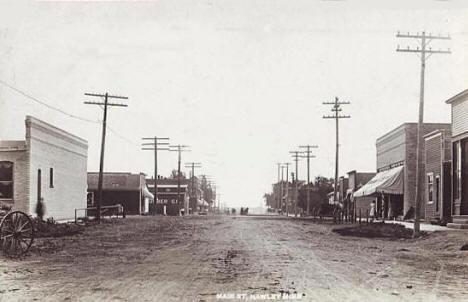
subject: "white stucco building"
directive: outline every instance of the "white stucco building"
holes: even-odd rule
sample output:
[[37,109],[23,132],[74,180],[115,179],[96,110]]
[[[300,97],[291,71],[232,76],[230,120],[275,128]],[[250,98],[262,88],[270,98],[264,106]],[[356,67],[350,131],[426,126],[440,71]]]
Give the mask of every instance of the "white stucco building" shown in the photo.
[[87,154],[88,146],[86,141],[65,131],[28,115],[25,122],[26,126],[26,139],[19,141],[0,141],[0,204],[7,204],[18,210],[34,215],[38,199],[43,198],[46,212],[45,218],[52,217],[56,220],[70,219],[74,217],[74,208],[86,208],[87,182]]

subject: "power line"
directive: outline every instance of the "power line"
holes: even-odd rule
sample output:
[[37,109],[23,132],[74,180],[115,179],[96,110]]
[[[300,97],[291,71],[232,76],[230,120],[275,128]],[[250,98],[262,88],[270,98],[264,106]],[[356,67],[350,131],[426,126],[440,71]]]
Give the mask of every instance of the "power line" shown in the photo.
[[428,34],[423,31],[422,33],[410,34],[411,33],[401,34],[399,31],[396,36],[398,38],[404,38],[417,39],[421,48],[417,47],[416,49],[407,47],[406,49],[401,49],[399,44],[396,51],[399,52],[404,52],[415,53],[419,55],[421,60],[420,83],[420,91],[419,110],[417,130],[416,159],[416,177],[415,206],[414,237],[419,236],[420,228],[420,215],[421,201],[423,194],[423,181],[424,177],[423,172],[423,151],[422,153],[423,145],[423,130],[424,102],[424,93],[425,71],[426,60],[433,54],[451,54],[450,49],[444,50],[432,50],[432,48],[427,46],[434,40],[451,40],[449,35],[445,36]]
[[101,121],[98,121],[89,119],[76,115],[67,112],[57,107],[51,105],[23,91],[0,79],[0,83],[4,85],[14,91],[30,100],[31,100],[50,109],[65,115],[71,118],[77,119],[83,121],[93,123],[101,123]]
[[[28,99],[45,107],[60,113],[68,117],[90,123],[99,124],[103,122],[100,120],[93,120],[70,113],[49,104],[45,100],[41,100],[22,90],[13,86],[10,84],[0,79],[0,83]],[[125,141],[137,147],[139,147],[137,143],[126,137],[122,135],[117,131],[112,128],[108,125],[107,126],[108,130],[115,134],[116,136]]]

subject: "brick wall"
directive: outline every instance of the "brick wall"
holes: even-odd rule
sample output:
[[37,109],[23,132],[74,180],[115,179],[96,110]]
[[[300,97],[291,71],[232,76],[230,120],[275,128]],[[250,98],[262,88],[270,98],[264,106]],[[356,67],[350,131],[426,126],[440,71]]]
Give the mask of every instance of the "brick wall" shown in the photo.
[[[405,123],[381,137],[376,141],[377,155],[377,169],[385,167],[398,162],[403,161],[405,166],[404,171],[404,214],[411,208],[415,206],[416,174],[416,156],[417,134],[417,123]],[[436,130],[442,129],[450,132],[451,124],[431,123],[424,123],[423,135],[427,134]],[[421,211],[421,217],[424,218],[425,211],[424,204],[422,202]],[[424,163],[420,174],[425,172]]]
[[[30,213],[29,202],[29,176],[27,172],[29,167],[28,154],[26,151],[25,142],[21,141],[12,142],[11,140],[6,142],[1,142],[0,146],[4,148],[0,148],[0,161],[8,161],[13,163],[13,199],[2,199],[1,202],[12,205],[12,209]],[[12,148],[12,144],[17,147]]]
[[[29,194],[31,198],[29,207],[33,212],[37,204],[38,188],[38,170],[41,169],[41,189],[44,200],[46,212],[46,217],[52,217],[57,220],[66,219],[70,219],[74,217],[74,208],[86,208],[87,178],[87,142],[60,129],[28,116],[26,119],[26,142],[28,149],[30,159],[29,176],[30,180]],[[53,168],[53,188],[50,182],[50,168]]]

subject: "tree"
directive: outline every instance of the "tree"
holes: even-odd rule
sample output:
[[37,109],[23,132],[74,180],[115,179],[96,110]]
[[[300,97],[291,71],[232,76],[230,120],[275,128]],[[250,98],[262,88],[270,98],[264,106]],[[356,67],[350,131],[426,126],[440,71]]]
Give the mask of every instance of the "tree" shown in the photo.
[[[327,194],[333,191],[333,182],[334,184],[333,178],[328,178],[321,176],[317,176],[310,186],[310,207],[311,209],[320,207],[320,205],[328,202]],[[304,210],[308,209],[307,208],[307,198],[306,185],[304,182],[299,189],[298,206]]]
[[[170,178],[175,179],[177,179],[177,173],[178,175],[177,171],[178,172],[175,168],[174,170],[172,170],[170,177]],[[180,177],[181,179],[185,179],[186,177],[185,173],[181,171]]]

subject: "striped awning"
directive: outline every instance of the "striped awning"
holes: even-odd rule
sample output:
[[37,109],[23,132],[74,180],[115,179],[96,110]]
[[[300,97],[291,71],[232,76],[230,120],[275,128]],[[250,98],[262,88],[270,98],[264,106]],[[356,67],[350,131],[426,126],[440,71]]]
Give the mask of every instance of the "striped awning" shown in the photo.
[[403,194],[403,166],[399,166],[388,170],[377,173],[372,179],[352,195],[355,197],[360,197],[374,195],[378,193],[395,194]]

